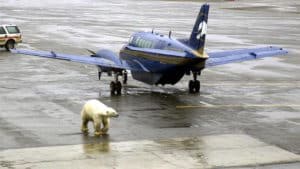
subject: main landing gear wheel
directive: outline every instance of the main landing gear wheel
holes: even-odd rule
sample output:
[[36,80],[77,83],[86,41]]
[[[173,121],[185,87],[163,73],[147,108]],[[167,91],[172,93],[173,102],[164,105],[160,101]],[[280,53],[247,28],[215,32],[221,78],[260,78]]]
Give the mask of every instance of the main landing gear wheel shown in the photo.
[[200,89],[200,81],[198,80],[192,81],[194,80],[190,80],[189,83],[189,92],[192,93],[199,93]]
[[200,75],[201,71],[200,73],[198,72],[192,72],[193,74],[193,79],[195,80],[190,80],[189,83],[189,93],[199,93],[200,89],[200,82],[201,81],[197,80],[197,75]]
[[123,84],[127,84],[127,77],[128,79],[127,71],[124,71],[123,74]]
[[116,88],[115,90],[116,87],[116,83],[112,81],[110,84],[110,89],[111,95],[114,95],[115,93]]
[[120,81],[114,82],[113,80],[110,84],[110,89],[111,95],[121,95],[122,87],[122,85]]
[[110,89],[111,95],[121,95],[122,93],[122,84],[118,79],[119,76],[123,76],[123,84],[126,84],[127,82],[127,72],[125,71],[121,72],[116,72],[114,73],[115,79],[115,81],[112,81],[110,84]]
[[[122,83],[118,80],[118,76],[122,74],[121,73],[117,73],[119,72],[115,73],[115,81],[110,82],[110,94],[113,95],[121,95],[122,93]],[[124,79],[123,80],[124,82]],[[127,82],[127,79],[126,80]]]
[[102,72],[98,72],[98,80],[102,80],[101,79]]
[[119,80],[116,84],[116,91],[117,95],[121,95],[122,85],[120,81]]
[[120,95],[121,93],[121,88],[120,84],[122,84],[118,81],[117,83],[113,81],[110,83],[110,87],[111,95],[116,95],[114,94]]

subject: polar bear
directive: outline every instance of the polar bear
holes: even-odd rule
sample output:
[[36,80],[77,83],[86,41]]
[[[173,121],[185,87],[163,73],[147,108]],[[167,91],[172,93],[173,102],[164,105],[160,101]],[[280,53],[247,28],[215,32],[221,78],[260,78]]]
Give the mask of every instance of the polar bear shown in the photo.
[[[90,100],[85,103],[81,112],[82,124],[81,128],[82,132],[87,133],[88,131],[88,122],[91,121],[92,121],[94,125],[95,135],[98,136],[102,134],[106,134],[109,128],[110,122],[110,117],[116,117],[120,116],[118,114],[113,108],[109,107],[97,100]],[[104,128],[100,129],[101,127],[101,122]]]

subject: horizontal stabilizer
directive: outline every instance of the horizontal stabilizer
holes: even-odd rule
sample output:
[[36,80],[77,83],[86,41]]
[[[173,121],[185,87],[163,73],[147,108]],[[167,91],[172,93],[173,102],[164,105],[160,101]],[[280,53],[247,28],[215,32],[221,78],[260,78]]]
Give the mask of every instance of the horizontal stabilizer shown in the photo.
[[226,51],[216,52],[212,52],[208,53],[209,57],[209,58],[206,62],[206,67],[210,67],[220,65],[231,63],[257,59],[265,57],[269,57],[279,55],[283,55],[288,53],[287,51],[281,48],[272,46],[267,47],[253,48],[247,49],[243,49]]

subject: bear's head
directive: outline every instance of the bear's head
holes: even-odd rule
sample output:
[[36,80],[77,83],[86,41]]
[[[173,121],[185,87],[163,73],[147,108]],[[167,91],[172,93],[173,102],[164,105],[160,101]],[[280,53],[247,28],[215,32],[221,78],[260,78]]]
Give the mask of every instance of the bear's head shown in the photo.
[[115,111],[117,110],[112,109],[114,108],[108,107],[107,108],[106,112],[108,117],[117,117],[120,115]]

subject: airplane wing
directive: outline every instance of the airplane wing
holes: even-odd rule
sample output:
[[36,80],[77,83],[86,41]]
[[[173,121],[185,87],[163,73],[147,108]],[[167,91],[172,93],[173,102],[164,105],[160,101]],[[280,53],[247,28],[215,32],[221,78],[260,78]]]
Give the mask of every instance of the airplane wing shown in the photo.
[[209,57],[206,62],[206,67],[211,67],[230,63],[239,62],[267,57],[286,54],[288,53],[287,51],[281,48],[272,46],[267,47],[253,48],[248,49],[244,49],[225,51],[208,53]]
[[66,54],[56,53],[52,51],[51,52],[47,51],[39,51],[23,49],[15,49],[11,50],[12,53],[28,55],[56,59],[68,61],[70,61],[82,63],[95,65],[107,68],[118,69],[125,69],[138,71],[142,71],[144,70],[139,70],[139,68],[134,68],[130,67],[126,64],[117,64],[109,60],[103,58],[86,56],[80,55],[76,55]]

